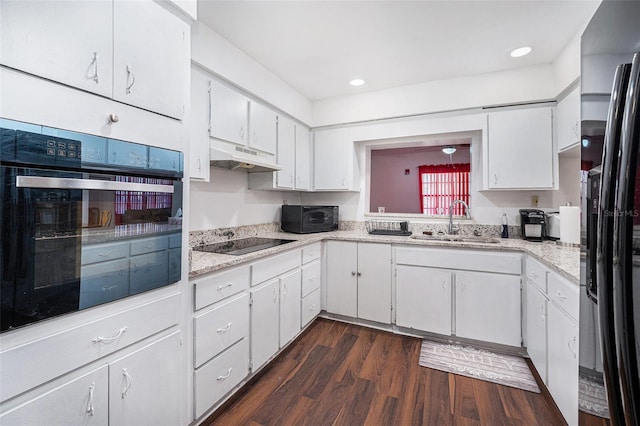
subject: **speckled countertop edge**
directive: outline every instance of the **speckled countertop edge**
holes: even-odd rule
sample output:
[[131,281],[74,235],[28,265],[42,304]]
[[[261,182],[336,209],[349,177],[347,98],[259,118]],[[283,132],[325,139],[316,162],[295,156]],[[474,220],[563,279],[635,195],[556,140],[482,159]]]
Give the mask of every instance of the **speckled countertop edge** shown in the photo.
[[339,240],[361,242],[371,242],[388,243],[398,245],[439,246],[449,248],[486,249],[492,251],[517,251],[529,254],[575,283],[579,285],[580,269],[580,252],[578,248],[569,248],[559,246],[553,242],[531,242],[516,238],[500,239],[499,243],[458,242],[425,240],[413,239],[409,237],[393,236],[371,235],[359,230],[355,231],[337,231],[314,234],[295,234],[265,230],[258,235],[262,237],[290,239],[295,242],[243,255],[238,256],[201,252],[190,250],[190,269],[189,278],[194,278],[200,275],[220,270],[231,266],[238,265],[307,245],[311,243],[326,240]]

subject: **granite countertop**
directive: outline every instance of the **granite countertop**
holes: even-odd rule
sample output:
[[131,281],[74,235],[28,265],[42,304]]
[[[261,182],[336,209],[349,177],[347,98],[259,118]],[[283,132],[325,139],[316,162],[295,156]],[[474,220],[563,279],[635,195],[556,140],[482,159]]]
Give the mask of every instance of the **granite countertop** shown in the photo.
[[424,240],[401,236],[371,235],[362,231],[337,231],[314,234],[297,234],[267,231],[256,236],[260,237],[290,239],[295,242],[238,256],[201,252],[190,250],[190,278],[232,266],[241,264],[306,245],[313,242],[328,240],[335,240],[388,243],[402,245],[412,245],[453,248],[484,249],[495,251],[519,251],[532,255],[543,263],[567,278],[578,284],[580,275],[579,267],[580,253],[579,248],[562,247],[551,241],[543,242],[531,242],[516,238],[500,239],[498,243],[486,243],[471,241],[452,241]]

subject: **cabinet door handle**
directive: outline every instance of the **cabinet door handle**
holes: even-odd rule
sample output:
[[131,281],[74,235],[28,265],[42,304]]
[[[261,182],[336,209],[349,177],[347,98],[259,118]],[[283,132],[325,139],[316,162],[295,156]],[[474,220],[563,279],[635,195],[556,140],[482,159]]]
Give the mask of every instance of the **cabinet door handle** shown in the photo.
[[212,104],[211,93],[212,95],[212,85],[211,80],[208,80],[208,131],[211,132],[212,126],[211,122]]
[[197,162],[197,170],[200,171],[201,171],[201,161],[200,157],[198,157]]
[[122,398],[124,399],[132,385],[132,381],[131,377],[128,373],[127,369],[123,367],[122,371],[123,379],[123,383]]
[[232,322],[229,322],[226,327],[217,329],[217,333],[221,334],[223,333],[227,333],[230,329],[232,325]]
[[244,140],[244,127],[241,127],[239,133],[240,138],[243,140]]
[[287,285],[286,282],[283,286],[283,296],[286,296],[288,291]]
[[356,272],[354,271],[352,271],[351,274],[352,276],[356,276]]
[[[568,341],[567,346],[575,359],[577,354],[575,350],[576,344],[576,337],[574,336],[573,338]],[[573,342],[573,346],[572,348],[572,344]]]
[[[126,64],[127,79],[126,94],[130,94],[131,93],[131,89],[135,83],[135,76],[130,66]],[[129,83],[130,79],[132,81]]]
[[216,380],[219,381],[223,381],[230,377],[232,370],[232,368],[229,368],[226,374],[221,376],[218,376]]
[[445,283],[446,285],[446,279],[444,280],[442,280],[441,286],[443,290],[446,290]]
[[309,311],[313,311],[315,308],[315,303],[310,306],[308,308]]
[[563,301],[566,300],[566,296],[565,296],[559,291],[556,292],[556,297],[561,300]]
[[86,412],[89,416],[93,416],[94,414],[94,408],[93,401],[95,386],[95,382],[89,386],[89,394]]
[[93,339],[93,343],[110,343],[116,340],[121,337],[121,336],[127,329],[126,325],[125,327],[120,328],[120,329],[116,335],[111,337],[97,337]]
[[312,282],[316,280],[316,276],[314,275],[310,277],[309,276],[309,281],[313,281]]
[[530,274],[531,277],[536,278],[538,277],[538,275],[535,271],[531,271]]
[[93,52],[93,58],[91,63],[90,66],[92,65],[94,70],[94,74],[89,78],[92,80],[97,84],[99,83],[98,66],[98,54],[97,52]]
[[359,277],[363,275],[362,274],[361,272],[357,272],[357,276]]
[[274,285],[273,292],[273,302],[276,303],[277,301],[277,289]]
[[494,173],[494,184],[497,184],[498,180],[498,178],[497,173]]

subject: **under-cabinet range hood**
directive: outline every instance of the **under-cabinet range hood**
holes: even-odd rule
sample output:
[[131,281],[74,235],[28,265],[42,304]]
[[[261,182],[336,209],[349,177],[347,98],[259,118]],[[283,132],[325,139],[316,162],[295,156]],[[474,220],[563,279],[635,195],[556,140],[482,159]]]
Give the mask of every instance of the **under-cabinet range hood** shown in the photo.
[[243,170],[247,172],[265,172],[278,171],[283,168],[276,164],[274,155],[260,152],[250,148],[216,140],[211,143],[210,150],[210,162],[211,166],[233,170]]

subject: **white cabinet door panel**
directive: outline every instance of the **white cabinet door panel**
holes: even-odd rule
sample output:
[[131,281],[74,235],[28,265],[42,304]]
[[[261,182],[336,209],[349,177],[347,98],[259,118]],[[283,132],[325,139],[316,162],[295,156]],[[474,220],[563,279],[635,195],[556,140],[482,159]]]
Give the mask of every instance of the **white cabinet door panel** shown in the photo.
[[122,102],[172,117],[180,119],[184,116],[184,98],[189,49],[190,35],[189,25],[153,2],[139,1],[115,1],[113,5],[114,27],[114,53],[113,98]]
[[181,376],[183,372],[180,361],[180,354],[182,342],[180,331],[171,334],[114,362],[109,365],[109,424],[113,426],[118,425],[158,425],[162,424],[173,425],[180,424],[181,399],[179,395],[181,387]]
[[318,131],[314,132],[314,190],[346,190],[350,189],[350,181],[352,177],[351,167],[353,167],[353,143],[349,138],[349,128],[341,128]]
[[396,324],[399,326],[446,335],[451,335],[452,329],[452,286],[452,271],[413,266],[398,265],[396,271]]
[[295,175],[296,177],[295,188],[301,190],[307,190],[311,189],[311,170],[312,166],[311,151],[312,153],[310,134],[309,129],[296,123],[295,140]]
[[547,367],[547,302],[546,298],[535,285],[527,282],[526,307],[526,331],[527,351],[537,371],[545,384],[548,384]]
[[520,277],[516,276],[478,272],[456,271],[455,279],[456,297],[456,303],[455,328],[456,336],[520,347],[521,345],[521,314]]
[[357,270],[358,284],[358,289],[357,293],[358,299],[358,317],[364,319],[375,321],[387,324],[391,323],[391,244],[358,243],[358,266]]
[[318,288],[310,294],[305,297],[304,298],[301,303],[301,326],[304,327],[314,318],[320,313],[321,309],[321,290]]
[[219,139],[235,143],[241,145],[247,145],[248,135],[248,98],[230,87],[216,80],[211,80],[211,85],[210,100],[211,104],[210,113],[210,124],[211,122],[210,136]]
[[252,296],[251,315],[251,351],[252,371],[256,371],[259,368],[278,351],[279,345],[279,280],[275,279],[251,291]]
[[280,346],[281,349],[298,334],[301,328],[301,312],[300,308],[301,296],[301,286],[302,274],[300,269],[297,270],[280,278]]
[[250,147],[270,154],[276,154],[277,140],[277,116],[275,112],[265,106],[254,101],[250,101],[249,112],[250,133],[249,144]]
[[327,241],[327,247],[326,308],[327,312],[353,317],[357,317],[358,313],[358,281],[357,277],[358,243],[345,241]]
[[278,117],[277,138],[277,144],[276,163],[283,168],[276,172],[276,179],[277,187],[282,188],[293,189],[294,185],[295,165],[295,150],[296,146],[295,141],[295,124],[288,118],[281,116]]
[[[108,0],[90,1],[0,1],[0,26],[2,33],[0,40],[0,62],[4,65],[108,97],[112,97],[112,32],[112,2]],[[49,102],[61,102],[58,98]]]

